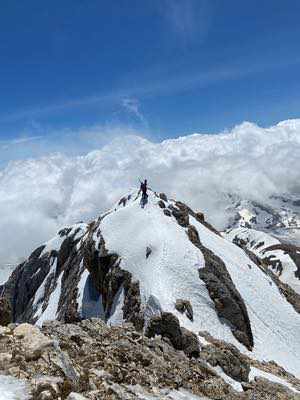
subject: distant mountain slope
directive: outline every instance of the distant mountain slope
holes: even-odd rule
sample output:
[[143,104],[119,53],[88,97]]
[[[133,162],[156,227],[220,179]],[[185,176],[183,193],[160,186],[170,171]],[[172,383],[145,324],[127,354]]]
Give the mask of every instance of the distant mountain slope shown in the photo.
[[224,236],[237,244],[244,246],[258,256],[273,273],[277,275],[282,282],[286,283],[300,295],[300,247],[289,244],[285,244],[281,242],[276,238],[267,233],[247,228],[236,228],[227,231]]
[[280,195],[272,196],[263,202],[254,201],[243,199],[236,195],[228,195],[228,198],[231,205],[227,207],[227,212],[232,215],[227,224],[227,229],[240,227],[245,228],[250,228],[261,231],[264,231],[272,235],[277,237],[282,241],[295,244],[295,245],[300,244],[300,195],[286,194],[279,196]]

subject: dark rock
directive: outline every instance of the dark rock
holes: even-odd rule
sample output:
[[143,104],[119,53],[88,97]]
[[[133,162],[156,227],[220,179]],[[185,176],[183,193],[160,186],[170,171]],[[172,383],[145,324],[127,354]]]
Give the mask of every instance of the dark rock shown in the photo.
[[169,340],[171,345],[178,350],[183,350],[185,354],[189,357],[199,357],[200,349],[199,342],[197,336],[193,333],[184,328],[181,328],[179,322],[178,318],[171,313],[166,312],[162,312],[160,316],[154,316],[151,318],[146,330],[146,336],[150,337],[154,337],[156,335],[160,335]]
[[171,341],[171,342],[176,349],[182,349],[182,334],[178,318],[171,313],[167,312],[163,312],[161,315],[161,335],[164,336],[168,337]]
[[170,210],[166,209],[163,209],[164,214],[169,217],[171,217],[171,213]]
[[179,312],[184,313],[185,313],[188,318],[192,321],[193,321],[193,310],[190,301],[181,299],[177,299],[175,305],[175,307]]
[[205,359],[210,364],[215,367],[216,365],[220,366],[227,375],[238,381],[243,382],[241,381],[248,382],[250,368],[249,364],[244,356],[232,345],[228,344],[224,344],[224,346],[217,346],[209,345],[204,347],[201,352],[201,358]]
[[159,200],[158,203],[159,207],[163,209],[167,207],[166,206],[164,202],[165,201]]
[[144,316],[141,310],[141,298],[139,282],[133,282],[131,274],[130,274],[124,284],[124,290],[125,294],[123,310],[123,314],[125,321],[132,322],[136,329],[140,331],[144,328]]
[[12,310],[11,305],[9,301],[6,297],[0,297],[0,326],[5,326],[9,325],[12,321]]
[[204,214],[201,212],[196,212],[195,214],[195,218],[196,218],[198,222],[203,223],[205,221]]
[[191,357],[198,358],[200,354],[200,348],[199,341],[196,335],[192,332],[182,327],[181,329],[182,335],[182,348],[184,352],[187,356],[191,358]]
[[147,246],[146,251],[146,259],[148,259],[148,258],[152,252],[152,249],[151,248]]
[[125,197],[121,198],[118,204],[118,205],[122,205],[121,204],[125,207],[126,205],[127,199],[128,198]]
[[254,344],[250,321],[245,303],[235,286],[223,261],[211,251],[201,244],[198,233],[195,227],[191,225],[189,225],[187,234],[192,243],[201,250],[205,260],[205,267],[200,269],[199,270],[199,276],[205,283],[210,296],[214,302],[218,316],[228,324],[234,336],[251,351]]
[[167,197],[165,193],[160,193],[159,195],[160,199],[166,202],[168,201]]
[[176,219],[179,225],[181,225],[183,227],[187,227],[189,224],[189,214],[185,211],[178,211],[175,209],[173,209],[172,214]]
[[150,321],[146,330],[146,336],[150,337],[154,337],[156,335],[160,335],[169,339],[175,349],[182,350],[182,334],[178,318],[171,313],[164,312],[159,316],[153,316]]

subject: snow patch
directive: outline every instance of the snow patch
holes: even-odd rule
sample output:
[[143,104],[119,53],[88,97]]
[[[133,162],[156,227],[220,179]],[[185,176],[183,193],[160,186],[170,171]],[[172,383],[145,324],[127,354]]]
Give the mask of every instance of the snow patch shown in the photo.
[[61,293],[61,282],[63,273],[61,273],[57,280],[56,286],[54,290],[51,294],[48,303],[47,307],[44,312],[40,315],[36,323],[38,326],[42,326],[43,322],[49,320],[55,320],[58,308],[59,301]]
[[29,393],[29,391],[25,383],[21,380],[19,380],[13,377],[9,376],[0,375],[0,400],[26,400],[30,398]]
[[241,383],[236,381],[225,373],[220,366],[216,366],[218,367],[211,367],[219,376],[235,390],[238,392],[243,392],[243,389]]
[[268,373],[255,367],[251,367],[249,375],[249,380],[250,382],[256,379],[255,378],[255,377],[259,377],[264,378],[272,382],[280,384],[287,387],[287,388],[296,393],[300,393],[300,391],[299,391],[292,386],[292,384],[291,384],[282,378],[279,377],[270,373]]

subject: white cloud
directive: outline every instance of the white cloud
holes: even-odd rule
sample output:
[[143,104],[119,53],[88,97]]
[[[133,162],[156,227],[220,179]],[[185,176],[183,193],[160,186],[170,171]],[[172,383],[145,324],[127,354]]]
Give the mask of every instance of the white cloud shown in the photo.
[[12,146],[18,145],[38,140],[42,138],[42,136],[20,136],[22,137],[15,138],[8,140],[0,140],[0,149],[7,149]]
[[207,0],[162,0],[160,3],[160,10],[162,15],[165,19],[172,30],[186,42],[194,40],[201,41],[205,38],[209,30],[211,23],[211,3]]
[[148,124],[144,116],[140,110],[140,103],[138,99],[136,98],[128,97],[124,97],[122,100],[122,105],[125,110],[129,113],[133,115],[141,122],[145,125],[148,126]]
[[[236,127],[230,132],[217,135],[192,135],[156,143],[138,136],[123,136],[113,133],[111,142],[102,146],[99,150],[91,151],[84,155],[74,156],[55,154],[40,158],[11,162],[0,173],[0,264],[14,261],[19,257],[27,256],[32,250],[56,232],[62,225],[92,218],[108,208],[133,186],[138,185],[138,177],[147,177],[152,188],[189,203],[193,208],[204,211],[211,222],[222,228],[224,221],[224,210],[227,204],[223,194],[227,192],[237,193],[244,197],[261,200],[274,193],[280,193],[295,190],[299,192],[300,170],[297,166],[300,158],[300,119],[282,123],[268,129],[264,129],[250,123],[244,123]],[[85,134],[94,134],[87,130]]]

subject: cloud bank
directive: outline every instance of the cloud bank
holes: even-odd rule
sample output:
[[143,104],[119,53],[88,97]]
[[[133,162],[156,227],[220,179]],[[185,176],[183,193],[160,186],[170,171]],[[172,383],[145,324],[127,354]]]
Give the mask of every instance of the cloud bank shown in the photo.
[[204,211],[210,221],[221,229],[225,223],[225,210],[228,200],[224,193],[235,193],[245,198],[264,200],[271,194],[287,192],[300,193],[300,119],[282,122],[273,127],[265,129],[251,123],[244,123],[236,127],[232,131],[214,135],[196,134],[156,143],[138,136],[117,136],[98,150],[91,151],[79,156],[69,156],[57,153],[38,158],[12,162],[0,171],[0,266],[9,263],[13,263],[28,255],[33,249],[48,239],[63,225],[93,218],[112,206],[123,194],[138,184],[138,178],[147,177],[150,185],[154,190],[163,191],[171,197],[187,202],[195,209]]

